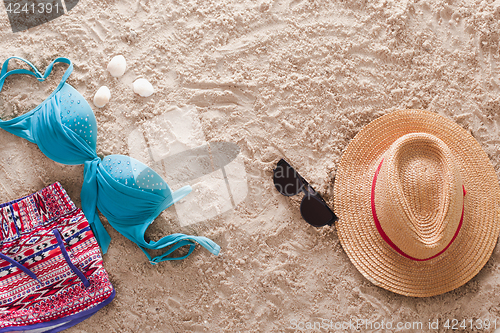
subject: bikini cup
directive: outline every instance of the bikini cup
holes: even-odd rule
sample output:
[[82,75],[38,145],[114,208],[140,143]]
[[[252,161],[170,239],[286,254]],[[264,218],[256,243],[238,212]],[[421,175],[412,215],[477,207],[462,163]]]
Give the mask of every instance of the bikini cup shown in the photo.
[[[43,75],[27,60],[17,57],[10,57],[3,63],[0,74],[0,92],[7,77],[13,74],[26,74],[34,76],[40,81],[44,81],[50,74],[55,63],[65,63],[69,65],[55,91],[37,107],[27,113],[7,121],[0,120],[0,128],[36,144],[45,155],[57,162],[70,165],[84,164],[84,181],[81,193],[82,208],[104,253],[106,253],[111,239],[101,222],[97,213],[97,209],[106,217],[113,228],[138,245],[153,265],[160,261],[184,259],[192,253],[196,242],[217,256],[221,248],[208,238],[177,233],[166,236],[155,242],[145,240],[144,235],[147,228],[162,211],[191,192],[190,185],[173,192],[160,175],[144,164],[128,156],[120,155],[110,155],[102,159],[96,154],[97,126],[95,116],[90,106],[80,93],[66,82],[73,69],[71,61],[66,58],[56,58],[47,68]],[[10,59],[18,59],[29,65],[33,71],[22,69],[7,70]],[[181,257],[168,257],[172,252],[183,246],[189,246],[189,252]],[[151,257],[146,249],[161,249],[171,246],[163,255]]]

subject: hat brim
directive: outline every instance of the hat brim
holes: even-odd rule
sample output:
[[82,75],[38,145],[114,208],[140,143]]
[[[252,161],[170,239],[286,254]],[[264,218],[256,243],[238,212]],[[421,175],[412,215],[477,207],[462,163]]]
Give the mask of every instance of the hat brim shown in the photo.
[[[426,297],[441,294],[452,290],[466,283],[479,272],[488,260],[496,244],[500,228],[500,188],[496,174],[487,155],[479,144],[468,132],[452,121],[435,113],[419,110],[405,110],[394,112],[381,117],[364,127],[349,144],[343,155],[336,175],[334,197],[334,212],[339,218],[336,225],[340,242],[352,262],[365,277],[376,285],[402,295],[420,297]],[[446,143],[451,150],[458,165],[466,191],[463,224],[458,236],[447,250],[436,258],[425,261],[416,261],[406,258],[399,254],[384,241],[378,232],[373,220],[370,202],[371,187],[374,174],[382,155],[394,141],[407,133],[430,133]]]

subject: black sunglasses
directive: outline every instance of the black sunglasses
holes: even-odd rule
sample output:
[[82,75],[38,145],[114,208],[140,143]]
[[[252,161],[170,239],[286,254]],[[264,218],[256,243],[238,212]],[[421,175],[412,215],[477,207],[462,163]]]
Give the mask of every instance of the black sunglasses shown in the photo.
[[282,195],[289,196],[293,196],[303,192],[305,195],[302,200],[300,207],[301,214],[305,221],[312,225],[312,226],[319,227],[326,225],[331,225],[338,219],[337,217],[328,206],[324,200],[309,184],[303,177],[298,174],[295,169],[288,164],[283,158],[277,163],[277,167],[273,171],[273,179],[275,187]]

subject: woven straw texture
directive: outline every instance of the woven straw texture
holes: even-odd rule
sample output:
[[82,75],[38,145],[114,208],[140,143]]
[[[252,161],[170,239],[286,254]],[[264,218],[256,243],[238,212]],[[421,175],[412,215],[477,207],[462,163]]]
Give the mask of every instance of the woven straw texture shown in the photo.
[[411,133],[398,138],[383,156],[375,187],[375,198],[376,214],[382,229],[391,241],[402,251],[413,258],[422,259],[429,258],[443,251],[452,240],[459,227],[463,210],[463,191],[461,177],[452,153],[445,143],[438,138],[427,133]]
[[[418,297],[426,297],[441,294],[463,285],[478,273],[488,260],[496,244],[500,225],[500,189],[495,172],[489,161],[488,157],[479,144],[470,134],[451,120],[431,112],[419,110],[404,110],[391,113],[372,122],[362,129],[349,144],[341,159],[335,182],[334,209],[339,219],[336,225],[341,244],[353,263],[364,276],[376,285],[399,294]],[[430,173],[437,185],[429,187],[427,196],[420,194],[421,202],[413,204],[412,211],[426,212],[422,205],[434,205],[428,209],[429,213],[412,219],[423,221],[423,229],[430,230],[427,241],[430,253],[434,253],[446,244],[454,227],[446,226],[447,221],[454,221],[453,217],[447,218],[439,216],[445,209],[456,215],[457,207],[461,208],[463,199],[463,224],[457,237],[445,252],[430,260],[418,261],[403,257],[384,241],[376,229],[371,210],[371,190],[374,174],[384,155],[395,141],[410,133],[428,133],[440,139],[448,149],[434,149],[434,153],[428,151],[427,156],[436,155],[434,161],[439,165],[419,167],[445,170],[441,173]],[[420,186],[410,183],[401,189],[404,197]],[[456,192],[462,183],[468,193],[462,200]],[[419,166],[407,167],[401,161],[397,163],[401,169],[418,171]],[[384,214],[383,202],[376,199],[376,209]],[[411,242],[412,236],[399,239],[400,243]],[[450,198],[432,200],[444,195]],[[414,251],[410,243],[406,250]],[[377,184],[376,193],[385,193],[379,189]],[[384,225],[391,224],[384,217]],[[387,189],[386,194],[395,189]],[[392,221],[393,226],[400,221]],[[454,206],[451,210],[446,205]],[[406,175],[402,178],[412,178]]]

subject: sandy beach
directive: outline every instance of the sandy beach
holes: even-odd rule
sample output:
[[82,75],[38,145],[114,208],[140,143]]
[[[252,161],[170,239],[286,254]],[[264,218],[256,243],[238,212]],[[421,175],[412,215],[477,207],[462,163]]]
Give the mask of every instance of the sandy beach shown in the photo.
[[[49,22],[14,34],[6,12],[0,5],[0,62],[12,55],[23,57],[42,70],[56,57],[68,57],[75,67],[67,82],[80,92],[94,109],[98,126],[97,153],[101,156],[125,153],[155,168],[174,190],[190,184],[194,192],[162,213],[145,233],[153,240],[175,232],[208,237],[222,247],[218,257],[199,246],[188,259],[151,265],[140,249],[113,229],[101,215],[112,240],[103,262],[117,293],[113,302],[85,321],[66,331],[71,332],[354,332],[353,322],[361,332],[450,332],[454,318],[462,331],[493,332],[500,327],[500,251],[497,246],[487,264],[471,281],[456,290],[430,298],[405,297],[374,286],[357,271],[342,248],[334,227],[313,228],[300,217],[299,206],[302,196],[284,197],[275,190],[271,172],[280,158],[286,158],[333,208],[334,179],[343,150],[364,125],[391,111],[410,108],[429,110],[447,117],[469,131],[487,153],[498,176],[500,172],[500,1],[427,1],[227,0],[105,0],[81,0],[71,11]],[[0,129],[0,203],[23,197],[59,180],[78,207],[83,179],[83,165],[61,165],[47,158],[37,146]],[[45,99],[56,87],[67,66],[58,64],[49,79],[41,83],[28,76],[9,77],[0,95],[0,119],[7,119],[25,113]],[[124,76],[115,79],[105,69],[113,56],[122,54],[128,62]],[[227,157],[221,165],[203,166],[204,146],[213,155],[219,143]],[[156,90],[151,97],[141,97],[133,92],[132,83],[139,78],[147,78]],[[96,108],[91,101],[100,86],[110,87],[111,100],[104,108]]]

